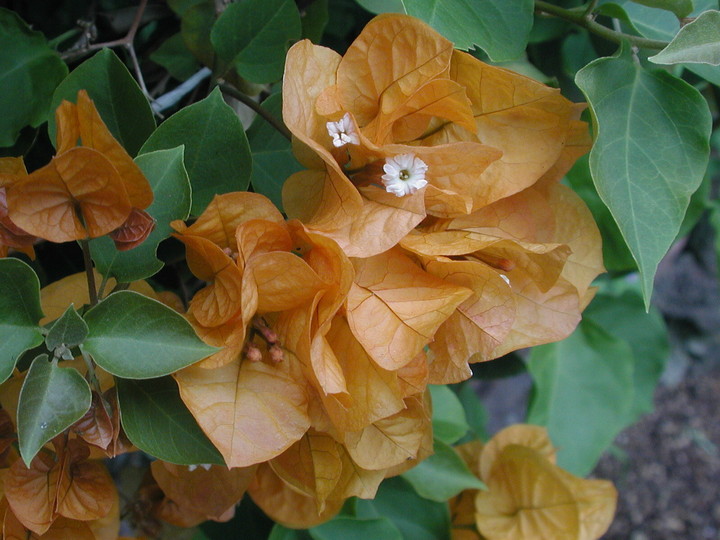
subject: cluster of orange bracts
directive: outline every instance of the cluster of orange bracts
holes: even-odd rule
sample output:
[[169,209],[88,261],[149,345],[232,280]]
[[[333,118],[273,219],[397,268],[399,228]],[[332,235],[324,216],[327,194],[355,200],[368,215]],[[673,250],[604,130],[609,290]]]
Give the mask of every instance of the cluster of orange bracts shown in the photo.
[[128,250],[143,242],[154,228],[155,222],[144,210],[153,202],[153,195],[150,185],[141,170],[109,131],[85,90],[79,90],[76,104],[64,100],[56,111],[56,155],[49,164],[28,174],[21,158],[0,158],[0,256],[6,256],[10,247],[34,256],[33,243],[39,238],[55,242],[64,242],[110,235],[118,250]]
[[[385,15],[371,21],[344,56],[302,40],[288,52],[283,85],[283,114],[299,161],[307,168],[286,180],[282,196],[289,221],[264,196],[247,192],[218,195],[194,223],[172,222],[177,238],[185,244],[189,268],[207,285],[193,296],[186,315],[204,342],[221,348],[216,354],[174,374],[183,400],[229,467],[187,468],[156,461],[151,468],[157,485],[145,490],[154,515],[186,527],[208,519],[227,520],[245,491],[274,520],[293,527],[309,527],[331,518],[349,496],[372,498],[381,480],[409,469],[432,452],[431,408],[426,385],[454,383],[470,377],[469,363],[492,359],[514,350],[563,339],[573,331],[594,292],[589,283],[603,270],[599,232],[583,202],[559,180],[591,144],[586,125],[578,119],[583,107],[565,100],[556,90],[453,49],[452,44],[420,21],[406,16]],[[76,106],[64,102],[58,110],[58,156],[47,166],[27,176],[20,163],[5,161],[0,176],[8,204],[0,204],[0,243],[28,250],[27,236],[62,241],[98,236],[120,229],[153,199],[145,179],[117,143],[103,135],[107,130],[83,91]],[[472,494],[476,514],[497,509],[498,534],[491,525],[479,529],[486,538],[505,538],[501,513],[512,508],[502,472],[517,468],[524,484],[539,475],[560,485],[545,502],[553,508],[560,494],[585,490],[551,467],[534,434],[510,440],[511,449],[493,456],[499,473],[488,464],[481,476],[498,495],[496,507],[485,496]],[[459,499],[457,517],[467,520],[467,504]],[[87,186],[86,168],[103,181]],[[589,539],[602,527],[595,525],[578,536]],[[572,506],[579,523],[578,498],[562,503]]]
[[172,223],[185,247],[191,271],[209,284],[192,298],[187,316],[203,340],[223,350],[175,375],[183,400],[231,467],[257,467],[248,493],[275,520],[293,526],[310,526],[331,517],[349,496],[372,497],[382,479],[406,470],[433,451],[427,385],[460,382],[471,375],[468,363],[492,359],[514,350],[562,339],[571,333],[594,292],[588,285],[603,269],[599,233],[585,204],[559,180],[590,144],[586,123],[578,120],[582,107],[565,100],[558,91],[460,52],[426,25],[410,17],[391,15],[375,18],[343,55],[303,40],[288,52],[283,86],[284,120],[292,132],[296,156],[308,168],[287,179],[282,194],[289,221],[263,196],[247,192],[217,196],[194,224]]

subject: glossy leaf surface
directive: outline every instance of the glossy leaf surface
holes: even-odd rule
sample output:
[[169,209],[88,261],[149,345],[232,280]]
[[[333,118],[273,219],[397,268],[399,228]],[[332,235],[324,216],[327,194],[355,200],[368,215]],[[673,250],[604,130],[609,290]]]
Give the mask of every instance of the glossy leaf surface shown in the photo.
[[189,323],[178,313],[161,303],[131,291],[119,291],[109,296],[83,316],[90,330],[83,347],[101,367],[113,374],[124,378],[139,379],[159,377],[176,371],[212,354],[217,349],[204,344],[196,335]]

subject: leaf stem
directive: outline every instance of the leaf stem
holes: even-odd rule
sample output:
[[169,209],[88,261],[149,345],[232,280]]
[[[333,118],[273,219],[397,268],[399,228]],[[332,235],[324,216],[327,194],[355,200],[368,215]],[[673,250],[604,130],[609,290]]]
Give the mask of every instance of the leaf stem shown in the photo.
[[669,42],[650,39],[613,30],[594,21],[592,16],[592,12],[587,8],[594,8],[595,2],[590,2],[590,6],[577,9],[565,9],[542,0],[535,0],[535,11],[540,14],[544,14],[554,16],[566,20],[575,24],[612,42],[619,43],[625,40],[629,41],[631,45],[643,48],[660,50],[667,46]]
[[239,101],[254,111],[271,125],[285,137],[289,140],[292,140],[292,134],[284,124],[248,96],[238,90],[232,86],[226,83],[220,83],[219,86],[221,90]]
[[97,305],[98,301],[98,295],[91,256],[89,242],[86,238],[79,241],[83,252],[83,256],[86,273],[90,302],[90,307]]
[[80,346],[81,353],[86,365],[87,369],[87,373],[86,377],[88,381],[95,391],[102,397],[102,392],[100,384],[95,371],[95,363],[90,354],[85,351]]

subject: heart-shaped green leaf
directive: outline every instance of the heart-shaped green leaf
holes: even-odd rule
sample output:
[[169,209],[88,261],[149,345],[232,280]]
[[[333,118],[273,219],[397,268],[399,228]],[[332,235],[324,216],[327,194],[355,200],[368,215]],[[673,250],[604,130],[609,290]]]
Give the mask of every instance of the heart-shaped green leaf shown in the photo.
[[236,113],[224,102],[220,90],[216,88],[207,98],[181,110],[163,122],[146,142],[141,150],[141,154],[159,150],[173,148],[184,145],[185,149],[184,158],[185,167],[192,187],[192,215],[199,215],[205,208],[216,194],[247,189],[251,173],[252,165],[248,143],[243,127]]
[[0,259],[0,382],[4,381],[11,375],[19,356],[25,351],[42,343],[43,337],[38,322],[44,316],[40,305],[39,294],[39,281],[33,270],[26,263],[14,258]]
[[203,343],[196,335],[189,323],[175,311],[159,302],[131,291],[120,291],[112,294],[84,315],[90,331],[82,347],[92,355],[96,363],[115,376],[132,379],[145,379],[167,375],[192,364],[214,353],[217,349]]
[[286,52],[292,42],[299,40],[302,32],[300,16],[295,3],[290,0],[246,0],[228,5],[213,27],[210,38],[214,48],[219,57],[233,66],[239,75],[252,82],[261,83],[275,82],[282,77]]
[[[54,111],[64,99],[75,103],[79,89],[85,89],[94,103],[101,117],[111,133],[132,157],[136,154],[143,143],[155,128],[155,120],[147,99],[135,80],[120,59],[109,49],[103,49],[74,69],[57,88],[53,96],[51,107]],[[54,114],[49,117],[48,129],[51,140],[55,143],[56,128]]]
[[402,0],[408,14],[422,19],[461,49],[471,49],[475,44],[485,51],[492,60],[497,62],[517,59],[524,52],[533,23],[533,11],[534,5],[532,0],[504,0],[500,2],[496,0]]
[[28,125],[35,127],[47,120],[52,96],[56,87],[67,74],[68,69],[57,53],[49,47],[45,38],[41,32],[32,31],[18,15],[11,11],[0,7],[0,86],[3,90],[0,102],[0,147],[10,146],[14,144],[22,128]]
[[43,445],[76,422],[88,411],[91,403],[91,392],[88,384],[79,372],[73,368],[60,368],[56,360],[48,362],[48,356],[44,354],[34,359],[23,384],[19,397],[17,421],[20,454],[27,467]]
[[180,397],[177,385],[171,377],[164,377],[153,380],[142,380],[116,379],[116,383],[122,424],[126,434],[134,445],[156,458],[179,465],[214,464],[225,465],[222,456],[202,431]]
[[664,71],[647,71],[625,54],[618,57],[597,59],[577,73],[576,82],[587,98],[593,113],[596,128],[595,143],[590,155],[590,168],[598,193],[613,215],[640,269],[645,303],[649,304],[656,267],[677,235],[692,194],[701,184],[708,160],[711,118],[706,101],[692,86]]
[[715,66],[720,65],[720,11],[714,10],[702,13],[697,19],[681,28],[679,32],[667,46],[657,54],[648,58],[652,62],[660,64],[696,63],[709,64]]
[[403,478],[409,482],[420,496],[433,501],[444,502],[466,489],[486,489],[486,485],[474,475],[453,448],[439,440],[435,438],[433,455],[422,461],[417,466],[402,474]]
[[54,322],[45,339],[46,346],[51,351],[63,345],[69,348],[74,347],[82,343],[88,333],[88,326],[75,309],[72,303],[62,316]]

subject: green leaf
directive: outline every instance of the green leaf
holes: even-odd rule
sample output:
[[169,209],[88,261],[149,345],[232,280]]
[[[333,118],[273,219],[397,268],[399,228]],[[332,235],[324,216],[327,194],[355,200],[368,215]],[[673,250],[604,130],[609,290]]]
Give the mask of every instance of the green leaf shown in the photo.
[[388,518],[361,519],[348,517],[337,517],[323,524],[312,528],[308,531],[311,537],[315,540],[365,540],[369,539],[386,540],[403,540],[403,536],[396,526]]
[[652,412],[654,405],[653,397],[656,386],[665,366],[670,351],[666,326],[660,313],[652,305],[649,312],[645,312],[643,301],[639,291],[626,290],[618,294],[599,293],[586,310],[584,316],[598,325],[614,337],[623,340],[629,344],[633,353],[633,402],[625,421],[628,425],[636,422],[642,414]]
[[691,196],[701,183],[708,160],[711,119],[706,101],[692,86],[664,71],[647,71],[625,56],[597,59],[577,73],[576,82],[587,98],[593,113],[596,128],[595,143],[590,155],[590,169],[599,194],[612,213],[640,269],[646,308],[649,304],[655,271],[659,262],[677,235]]
[[375,14],[386,13],[405,13],[405,9],[403,5],[403,0],[356,0],[358,4],[368,11]]
[[[252,154],[253,166],[251,181],[254,191],[262,194],[269,198],[282,211],[282,187],[285,181],[289,176],[303,168],[294,157],[290,141],[281,134],[261,117],[257,116],[248,130],[247,135]],[[282,118],[282,108],[281,93],[270,95],[261,106],[278,119]]]
[[243,0],[245,1],[228,5],[213,27],[210,38],[214,48],[220,58],[231,64],[239,75],[255,83],[275,82],[282,77],[286,52],[291,43],[300,39],[302,30],[299,12],[294,2],[290,0]]
[[374,500],[357,500],[358,515],[364,517],[388,517],[401,532],[404,539],[421,540],[450,540],[450,518],[448,506],[445,500],[441,503],[428,500],[419,496],[408,482],[401,477],[397,476],[383,481],[376,495]]
[[27,467],[43,445],[76,422],[89,410],[91,402],[91,392],[88,384],[79,372],[73,368],[59,368],[56,361],[48,362],[48,356],[44,354],[35,358],[28,372],[19,395],[17,422],[20,454]]
[[534,4],[532,0],[474,0],[470,2],[466,0],[403,0],[407,13],[423,20],[448,39],[454,42],[456,48],[467,50],[476,45],[483,49],[493,61],[502,61],[513,60],[522,55],[525,50],[533,23],[533,14]]
[[177,33],[172,36],[162,43],[154,52],[150,54],[150,59],[163,67],[175,78],[181,81],[185,80],[192,76],[200,67],[197,61],[185,44],[184,40],[181,33]]
[[63,345],[69,348],[77,346],[83,342],[88,333],[88,326],[75,309],[72,303],[60,318],[55,321],[49,331],[45,339],[46,347],[51,351]]
[[46,121],[49,114],[51,98],[56,87],[68,73],[67,67],[55,51],[50,48],[42,33],[32,31],[18,15],[0,7],[0,86],[3,90],[0,107],[0,147],[12,146],[18,138],[21,129],[29,125],[36,127]]
[[305,530],[290,529],[276,523],[273,527],[271,532],[267,540],[311,540],[312,536]]
[[659,64],[697,63],[708,64],[716,66],[720,65],[720,11],[708,11],[700,15],[697,19],[681,28],[670,44],[657,54],[648,58],[652,62]]
[[647,6],[652,8],[656,8],[670,11],[676,15],[679,18],[687,17],[693,10],[693,4],[692,0],[632,0],[633,2]]
[[329,0],[315,0],[306,7],[301,15],[302,38],[311,40],[314,43],[319,43],[322,37],[329,20],[329,15],[328,6]]
[[457,395],[463,407],[465,415],[474,439],[488,440],[490,438],[486,428],[488,416],[483,404],[477,394],[473,384],[473,380],[471,379],[460,384],[457,390]]
[[26,263],[14,258],[0,259],[0,382],[4,382],[12,373],[19,356],[25,351],[39,345],[44,341],[38,322],[44,315],[41,308],[39,297],[39,281],[35,273]]
[[433,431],[435,437],[445,443],[450,444],[454,443],[465,435],[469,429],[462,404],[457,396],[449,387],[442,385],[429,385],[432,401],[432,405],[433,413],[432,417]]
[[224,101],[220,91],[217,87],[207,98],[179,111],[162,123],[142,147],[141,154],[158,150],[174,148],[181,145],[185,146],[184,161],[192,189],[192,200],[191,213],[199,216],[212,199],[214,195],[247,189],[251,173],[252,163],[248,142],[240,120],[231,108]]
[[156,254],[159,243],[170,236],[173,231],[168,223],[177,219],[188,219],[191,202],[191,193],[189,181],[183,162],[183,147],[161,150],[140,155],[135,160],[147,178],[154,193],[154,201],[146,210],[156,221],[155,228],[144,242],[138,246],[126,251],[118,251],[115,247],[114,242],[107,236],[90,240],[92,257],[98,270],[103,276],[114,277],[120,282],[130,282],[152,276],[162,268],[164,263],[157,258]]
[[602,236],[603,263],[608,271],[625,272],[637,270],[637,265],[625,241],[621,232],[610,211],[598,194],[593,181],[589,166],[589,157],[585,155],[578,159],[572,169],[567,173],[566,177],[574,191],[581,197],[590,210]]
[[[85,89],[94,103],[108,129],[130,155],[134,156],[155,127],[155,122],[152,111],[144,94],[126,67],[110,49],[103,49],[74,69],[57,88],[52,99],[52,110],[56,109],[63,99],[76,103],[78,90]],[[51,140],[55,141],[56,126],[54,116],[50,116],[48,128]]]
[[616,0],[612,2],[607,2],[600,4],[597,13],[618,19],[627,24],[631,33],[635,33],[651,39],[670,41],[679,29],[679,22],[676,16],[670,12],[652,8],[635,3],[629,0]]
[[142,379],[158,377],[172,373],[204,358],[218,350],[203,343],[196,335],[189,323],[178,313],[161,303],[131,291],[120,291],[110,295],[84,315],[90,330],[82,348],[91,354],[98,365],[114,375],[131,379]]
[[186,46],[199,61],[208,66],[216,66],[215,57],[215,53],[210,40],[210,34],[216,19],[215,4],[214,0],[199,0],[177,8],[182,11],[181,18],[181,35]]
[[452,447],[435,438],[434,443],[434,454],[429,457],[410,470],[402,474],[403,478],[409,482],[420,496],[433,501],[444,502],[466,489],[486,489],[486,485],[474,475]]
[[589,320],[583,320],[573,334],[561,342],[532,348],[528,366],[535,385],[528,413],[528,423],[546,426],[554,444],[558,449],[558,464],[575,475],[585,476],[592,470],[603,451],[610,445],[619,431],[627,425],[626,421],[633,403],[633,352],[627,343],[614,337]]
[[131,442],[140,449],[157,458],[177,465],[210,464],[225,465],[222,456],[200,428],[180,397],[177,385],[171,376],[157,379],[145,380],[116,379],[119,406],[123,428]]

